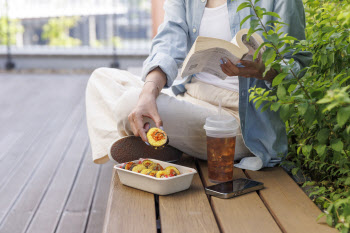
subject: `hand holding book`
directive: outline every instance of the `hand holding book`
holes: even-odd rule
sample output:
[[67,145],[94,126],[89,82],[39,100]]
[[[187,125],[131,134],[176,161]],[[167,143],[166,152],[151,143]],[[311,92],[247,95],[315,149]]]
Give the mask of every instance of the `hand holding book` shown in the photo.
[[[261,48],[258,54],[258,59],[253,62],[253,57],[255,52],[264,41],[256,32],[252,34],[249,41],[246,40],[248,29],[241,29],[234,37],[231,42],[215,38],[198,36],[182,65],[181,77],[183,77],[201,72],[205,72],[210,73],[222,79],[226,79],[227,76],[232,76],[253,77],[258,79],[272,81],[277,74],[275,70],[270,70],[264,78],[263,74],[265,70],[265,66],[261,60],[262,55],[265,50],[265,46]],[[220,65],[220,59],[224,59],[226,59],[226,64]],[[244,67],[237,66],[240,62]]]
[[242,60],[238,61],[240,64],[244,66],[244,67],[237,66],[232,63],[228,58],[222,58],[220,64],[221,62],[220,66],[223,72],[228,76],[239,76],[248,78],[251,77],[256,78],[262,80],[266,80],[270,82],[276,77],[278,73],[273,69],[267,72],[267,74],[263,78],[263,74],[265,70],[265,66],[263,62],[262,63],[260,58],[255,61],[250,61]]

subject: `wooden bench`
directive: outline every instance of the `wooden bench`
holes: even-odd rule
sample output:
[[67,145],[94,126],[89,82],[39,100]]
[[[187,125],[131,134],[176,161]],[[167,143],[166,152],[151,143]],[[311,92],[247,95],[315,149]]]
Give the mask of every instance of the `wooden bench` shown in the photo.
[[252,172],[234,168],[234,178],[246,177],[263,182],[266,189],[230,199],[223,199],[207,196],[204,191],[204,187],[212,184],[208,181],[206,161],[197,160],[185,155],[177,163],[186,166],[196,168],[199,173],[194,176],[192,184],[189,190],[166,196],[159,196],[122,185],[117,174],[114,170],[111,184],[103,232],[108,233],[120,232],[125,233],[132,233],[137,232],[148,233],[164,232],[162,233],[175,232],[193,233],[200,232],[232,232],[243,233],[247,232],[256,233],[292,232],[299,233],[318,233],[339,232],[326,224],[324,218],[316,223],[316,218],[321,212],[317,207],[292,179],[279,167]]

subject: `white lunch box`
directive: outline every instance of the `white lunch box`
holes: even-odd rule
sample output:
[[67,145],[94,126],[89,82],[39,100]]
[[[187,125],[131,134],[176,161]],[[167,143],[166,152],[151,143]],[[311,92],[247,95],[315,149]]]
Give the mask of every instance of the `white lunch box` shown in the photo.
[[[146,175],[121,168],[119,167],[123,164],[118,164],[114,166],[118,173],[119,178],[122,184],[138,189],[152,193],[160,195],[166,195],[174,193],[185,190],[189,188],[192,182],[193,176],[197,171],[191,168],[183,166],[154,159],[148,159],[156,163],[158,163],[164,168],[170,166],[174,166],[180,171],[180,175],[172,177],[164,178],[158,178],[148,175]],[[139,160],[131,161],[138,164]]]

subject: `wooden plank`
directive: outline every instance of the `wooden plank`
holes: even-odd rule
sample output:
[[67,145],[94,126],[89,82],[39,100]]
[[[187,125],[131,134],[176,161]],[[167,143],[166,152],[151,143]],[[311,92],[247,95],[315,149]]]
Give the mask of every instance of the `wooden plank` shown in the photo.
[[[61,140],[68,141],[67,135],[62,135],[62,133],[66,134],[71,131],[74,125],[68,126],[70,128],[65,128],[65,131],[57,128],[61,127],[65,122],[68,115],[68,111],[72,111],[67,104],[67,109],[60,114],[42,131],[37,139],[23,155],[24,158],[19,162],[16,162],[16,156],[13,156],[13,160],[6,156],[6,160],[1,162],[1,167],[5,170],[9,173],[6,177],[6,179],[1,182],[0,191],[0,196],[2,197],[0,200],[0,225],[2,224],[4,216],[5,216],[23,190],[28,184],[29,181],[46,156],[46,153],[50,145],[55,138],[55,132],[61,132]],[[79,117],[80,119],[74,120],[75,125],[81,119],[83,113],[83,107],[80,107]],[[2,167],[4,165],[8,164],[8,168]],[[11,164],[10,162],[15,162],[15,164]]]
[[5,135],[5,137],[0,138],[0,148],[4,148],[2,149],[4,150],[0,151],[0,162],[4,158],[18,141],[23,138],[24,133],[22,132],[9,132],[9,133]]
[[[159,205],[161,228],[162,233],[177,232],[189,232],[193,233],[198,232],[202,233],[207,232],[213,233],[214,232],[220,232],[203,187],[202,183],[198,174],[195,174],[190,189],[185,191],[166,196],[159,196]],[[194,158],[184,155],[178,163],[185,166],[195,168]]]
[[114,163],[110,162],[102,165],[101,164],[102,168],[101,175],[99,176],[98,185],[97,183],[96,193],[94,197],[92,206],[88,220],[86,231],[86,233],[97,233],[102,232],[103,228],[104,218],[105,218],[107,205],[108,197],[109,192],[108,192],[111,181]]
[[[0,233],[3,229],[6,232],[23,232],[32,219],[54,176],[63,159],[67,156],[66,151],[76,132],[80,121],[80,125],[85,126],[84,122],[81,122],[83,111],[83,107],[76,107],[70,119],[66,120],[66,123],[58,134],[55,140],[45,152],[48,155],[43,158],[41,165],[34,170],[32,175],[27,178],[26,173],[22,174],[10,183],[12,185],[3,190],[8,191],[1,195],[0,205],[2,212],[0,212],[4,216],[9,215],[2,222],[0,225]],[[22,183],[22,182],[26,183],[21,192],[16,191],[15,188],[20,188]],[[19,178],[24,179],[19,182],[18,181]],[[8,192],[11,190],[15,190],[15,191]],[[19,168],[20,172],[22,167]]]
[[[40,79],[35,81],[38,86],[30,86],[32,93],[28,96],[26,92],[17,91],[23,99],[18,103],[14,100],[10,99],[11,105],[6,107],[17,106],[13,110],[16,114],[11,119],[0,126],[5,125],[6,127],[0,131],[5,134],[14,131],[25,132],[23,140],[19,141],[15,145],[0,162],[0,187],[4,187],[4,181],[6,181],[17,171],[20,164],[24,161],[28,154],[28,150],[32,147],[34,142],[37,141],[41,134],[46,133],[49,135],[53,135],[56,129],[50,128],[49,125],[56,127],[55,122],[57,118],[67,117],[68,112],[72,112],[71,107],[76,106],[84,95],[84,80],[78,80],[72,83],[65,84],[64,80],[56,79],[51,79],[51,77],[40,77]],[[43,89],[37,95],[38,89]]]
[[35,213],[33,218],[26,232],[30,233],[43,232],[54,232],[61,214],[70,194],[80,167],[84,157],[84,155],[88,145],[88,139],[87,130],[85,126],[85,122],[83,119],[81,126],[72,142],[67,154],[58,169],[38,208]]
[[316,222],[316,218],[321,212],[319,209],[301,189],[280,166],[275,168],[267,169],[260,171],[250,171],[246,170],[246,174],[253,179],[263,182],[266,188],[260,191],[260,197],[261,197],[279,225],[283,232],[298,233],[303,232],[314,233],[312,232],[318,233],[339,232],[333,228],[331,228],[325,223],[324,219],[319,222]]
[[[211,204],[217,220],[220,226],[221,232],[257,233],[255,232],[263,233],[282,232],[256,192],[252,192],[244,195],[229,199],[222,199],[215,197],[211,197]],[[205,186],[215,185],[208,180],[207,161],[197,160],[199,167],[202,180]],[[234,179],[245,178],[246,177],[242,170],[238,168],[234,168]]]
[[[1,221],[0,232],[19,232],[15,230],[6,230],[6,226],[12,226],[23,230],[35,211],[35,207],[41,199],[46,190],[45,181],[50,180],[51,176],[55,171],[60,159],[65,146],[58,143],[64,141],[69,142],[78,121],[71,125],[66,123],[71,121],[66,116],[71,115],[73,107],[83,105],[82,98],[84,95],[85,84],[88,78],[75,78],[64,76],[51,77],[36,75],[30,77],[26,76],[12,79],[11,83],[16,83],[17,88],[16,92],[9,92],[4,106],[4,101],[0,101],[1,106],[5,107],[8,111],[13,113],[9,119],[10,114],[1,115],[5,123],[0,125],[0,136],[18,132],[24,134],[8,151],[7,155],[2,157],[0,164],[0,174],[4,173],[0,177],[5,185],[1,185],[0,189],[4,188],[4,192],[1,196],[0,205],[6,208],[0,208],[0,216],[8,215],[5,222]],[[40,149],[50,148],[51,152],[49,157],[44,153],[40,153]],[[83,114],[83,106],[79,113],[80,122]],[[51,138],[56,138],[52,148],[50,142]],[[54,166],[46,166],[49,158]],[[60,130],[63,131],[59,137]],[[44,124],[47,119],[48,124]],[[44,140],[49,140],[46,144]],[[67,124],[65,129],[64,124]]]
[[141,231],[144,233],[153,233],[157,232],[156,223],[156,215],[154,198],[153,194],[125,186],[120,181],[117,173],[114,169],[111,184],[105,219],[103,233],[113,233],[117,232],[124,233],[132,233]]
[[54,232],[61,233],[75,233],[84,232],[87,221],[92,203],[93,198],[95,194],[97,182],[99,176],[101,171],[101,165],[94,164],[91,160],[92,156],[90,148],[85,156],[83,163],[74,186],[66,206],[65,207],[61,219],[58,223],[57,230]]

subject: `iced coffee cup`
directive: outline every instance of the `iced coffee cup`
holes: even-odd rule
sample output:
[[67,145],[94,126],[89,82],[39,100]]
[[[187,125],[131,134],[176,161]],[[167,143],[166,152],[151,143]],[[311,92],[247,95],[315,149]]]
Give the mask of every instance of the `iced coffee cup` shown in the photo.
[[233,169],[235,149],[236,137],[238,129],[238,124],[236,120],[233,116],[221,115],[214,115],[206,118],[206,122],[203,128],[206,130],[207,140],[207,149],[208,171],[209,180],[212,182],[217,183],[229,181],[233,179]]

